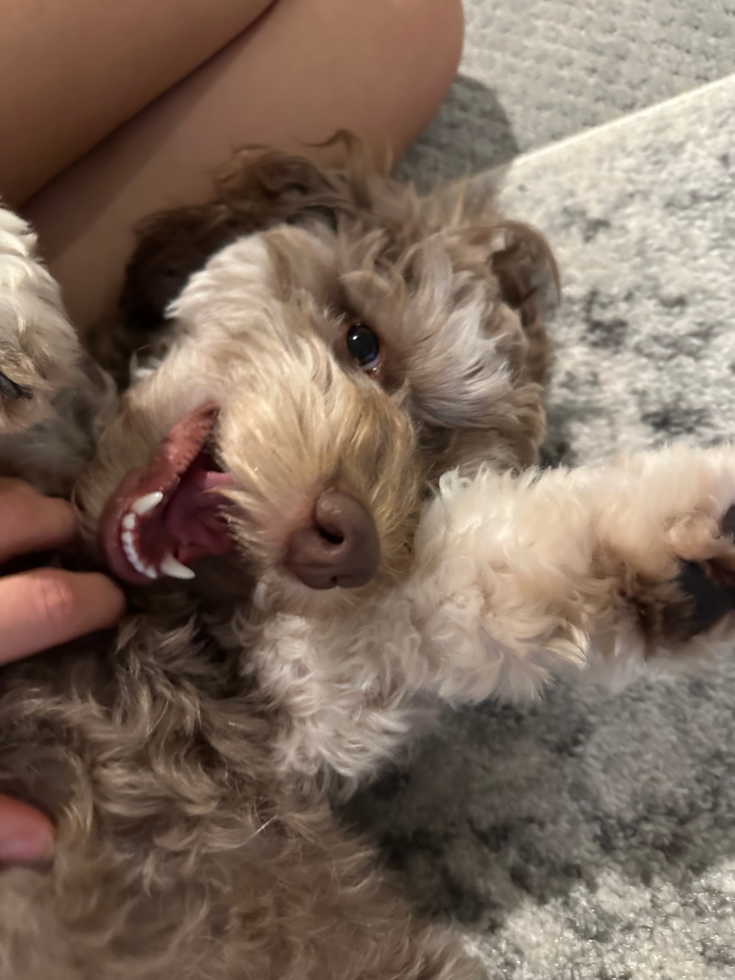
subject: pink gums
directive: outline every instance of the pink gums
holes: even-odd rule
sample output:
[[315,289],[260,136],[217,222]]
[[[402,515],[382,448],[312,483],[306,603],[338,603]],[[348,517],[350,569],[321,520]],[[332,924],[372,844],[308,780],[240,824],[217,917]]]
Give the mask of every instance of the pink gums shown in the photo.
[[[235,549],[224,512],[227,502],[216,490],[234,485],[233,477],[218,470],[206,448],[217,418],[218,406],[208,402],[176,424],[160,444],[151,465],[130,471],[108,501],[100,523],[99,535],[102,548],[111,570],[123,580],[136,584],[146,584],[162,575],[161,565],[169,556],[186,565],[208,555],[224,554]],[[138,515],[133,508],[138,500],[156,492],[162,495],[161,501],[148,512]],[[137,561],[152,574],[146,574],[132,564],[129,556],[131,548],[138,557]]]

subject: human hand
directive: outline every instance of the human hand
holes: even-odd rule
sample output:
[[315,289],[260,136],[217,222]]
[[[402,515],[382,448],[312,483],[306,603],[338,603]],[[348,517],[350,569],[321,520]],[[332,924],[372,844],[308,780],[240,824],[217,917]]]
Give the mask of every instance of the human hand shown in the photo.
[[[53,568],[40,568],[19,574],[0,577],[0,665],[27,656],[93,631],[112,626],[123,614],[126,602],[119,589],[105,576],[95,573],[73,573]],[[45,497],[29,485],[19,480],[0,478],[0,565],[18,555],[58,548],[70,542],[77,533],[72,507],[63,500]],[[53,852],[54,828],[48,818],[25,803],[0,795],[0,862],[32,862],[49,858]]]

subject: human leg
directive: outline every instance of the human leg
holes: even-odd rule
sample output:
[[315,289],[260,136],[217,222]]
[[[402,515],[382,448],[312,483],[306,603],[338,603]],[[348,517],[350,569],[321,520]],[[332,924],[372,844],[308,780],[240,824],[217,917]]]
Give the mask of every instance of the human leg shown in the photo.
[[100,3],[96,0],[66,0],[62,4],[37,0],[0,0],[0,90],[4,95],[0,108],[0,196],[14,208],[40,187],[210,57],[255,21],[272,0],[127,0],[123,3]]
[[362,138],[377,157],[400,156],[433,116],[454,76],[461,51],[462,13],[460,0],[379,0],[352,4],[339,0],[279,0],[254,26],[219,55],[105,141],[31,200],[24,210],[39,232],[41,246],[53,274],[60,280],[72,319],[81,330],[112,309],[120,286],[124,264],[132,246],[132,228],[139,219],[156,210],[206,199],[211,188],[210,174],[239,145],[265,142],[280,148],[306,150],[306,144],[325,140],[339,128],[348,128]]

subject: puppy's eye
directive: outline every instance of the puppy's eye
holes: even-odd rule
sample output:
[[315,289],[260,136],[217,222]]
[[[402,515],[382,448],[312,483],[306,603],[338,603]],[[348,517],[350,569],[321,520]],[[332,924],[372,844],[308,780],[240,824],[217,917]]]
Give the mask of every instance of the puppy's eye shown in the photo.
[[350,326],[347,332],[346,339],[347,349],[349,353],[363,370],[368,371],[376,369],[379,363],[380,345],[377,335],[364,323],[358,322]]

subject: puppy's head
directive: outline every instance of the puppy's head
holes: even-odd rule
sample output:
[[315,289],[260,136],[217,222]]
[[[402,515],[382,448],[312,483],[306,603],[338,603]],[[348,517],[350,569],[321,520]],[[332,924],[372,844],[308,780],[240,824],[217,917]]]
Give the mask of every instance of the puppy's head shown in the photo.
[[214,205],[153,219],[132,266],[124,307],[131,326],[160,326],[156,356],[137,371],[118,417],[100,442],[97,460],[80,484],[78,498],[111,568],[124,580],[143,585],[167,576],[186,577],[217,562],[260,583],[263,591],[292,606],[319,608],[325,594],[344,600],[401,577],[409,567],[412,531],[422,499],[442,473],[457,466],[470,473],[483,462],[505,468],[532,464],[545,430],[540,386],[548,352],[535,301],[536,286],[554,265],[541,238],[524,227],[502,221],[488,201],[470,200],[461,187],[425,197],[374,172],[355,150],[346,170],[324,170],[304,160],[275,153],[247,154],[220,186]]

